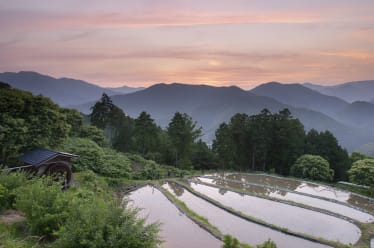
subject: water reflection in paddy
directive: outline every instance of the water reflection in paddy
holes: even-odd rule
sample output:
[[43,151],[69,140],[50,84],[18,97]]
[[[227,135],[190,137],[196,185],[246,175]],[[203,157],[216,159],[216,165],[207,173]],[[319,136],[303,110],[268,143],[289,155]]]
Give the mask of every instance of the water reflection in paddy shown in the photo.
[[212,236],[212,235],[200,227],[183,214],[159,191],[150,186],[146,186],[131,193],[128,196],[135,206],[141,208],[140,217],[147,218],[147,223],[153,223],[158,221],[162,223],[160,235],[165,242],[161,246],[168,248],[181,247],[179,248],[202,247],[221,247],[221,241]]
[[306,240],[279,232],[275,230],[245,220],[229,213],[188,192],[181,187],[173,183],[168,183],[163,185],[163,187],[171,192],[184,202],[192,210],[208,219],[210,223],[220,229],[223,233],[227,233],[236,237],[242,242],[245,242],[253,245],[260,244],[270,238],[277,243],[277,247],[283,248],[296,247],[310,248],[319,247],[328,247],[328,246]]
[[246,214],[278,226],[286,228],[295,232],[299,232],[347,244],[352,243],[352,244],[356,243],[362,233],[359,228],[353,224],[345,220],[321,213],[303,208],[293,206],[286,204],[257,197],[240,194],[232,191],[222,192],[219,188],[193,183],[190,185],[194,190],[203,194],[227,206]]
[[356,195],[349,192],[340,190],[330,187],[311,183],[303,182],[296,180],[267,175],[259,174],[247,174],[234,173],[230,174],[226,174],[223,178],[231,180],[264,185],[281,188],[294,191],[326,198],[332,199],[338,201],[347,203],[360,208],[368,210],[370,212],[374,212],[374,203],[372,199],[367,198]]
[[199,177],[198,176],[197,180],[205,183],[212,184],[219,186],[228,187],[234,189],[239,189],[253,194],[272,197],[279,199],[291,201],[314,207],[327,210],[345,216],[349,217],[358,221],[363,222],[369,223],[374,221],[374,216],[369,214],[347,206],[337,203],[332,202],[317,198],[299,194],[290,192],[288,191],[271,188],[264,186],[260,186],[244,184],[239,182],[227,181],[220,179],[215,179]]

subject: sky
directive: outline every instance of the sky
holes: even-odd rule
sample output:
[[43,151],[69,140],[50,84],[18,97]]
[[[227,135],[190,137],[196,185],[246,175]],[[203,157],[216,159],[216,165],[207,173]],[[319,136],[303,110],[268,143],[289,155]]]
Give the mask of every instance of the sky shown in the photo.
[[206,84],[219,86],[234,85],[247,89],[259,84],[271,81],[289,83],[310,82],[327,85],[331,85],[344,82],[374,79],[374,0],[368,0],[175,0],[0,0],[0,72],[11,71],[34,71],[56,77],[68,77],[83,80],[103,86],[147,86],[157,83],[180,82],[194,84]]

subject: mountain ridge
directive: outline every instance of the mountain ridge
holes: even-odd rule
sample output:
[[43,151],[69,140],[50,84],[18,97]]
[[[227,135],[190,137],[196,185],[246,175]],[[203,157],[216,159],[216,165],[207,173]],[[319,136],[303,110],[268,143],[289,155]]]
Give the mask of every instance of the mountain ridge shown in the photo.
[[358,81],[348,82],[332,86],[324,86],[316,84],[306,83],[302,85],[318,91],[326,95],[335,96],[340,98],[350,103],[357,101],[368,101],[368,102],[373,100],[374,84],[374,80],[366,80],[362,81]]
[[[183,112],[188,114],[203,127],[203,140],[210,142],[214,137],[214,132],[222,122],[227,122],[236,113],[256,114],[266,107],[272,112],[276,112],[284,108],[288,108],[295,117],[300,119],[307,130],[314,128],[320,131],[329,130],[334,133],[341,143],[350,150],[374,140],[374,135],[368,135],[365,130],[361,131],[344,124],[336,120],[325,114],[309,109],[287,105],[269,97],[257,95],[234,86],[220,87],[216,87],[204,85],[189,85],[172,83],[174,84],[160,84],[154,85],[144,90],[124,95],[115,95],[111,97],[114,104],[123,109],[125,113],[135,118],[138,116],[141,111],[146,111],[154,118],[157,124],[165,128],[176,111]],[[92,103],[85,106],[86,110],[95,103]],[[82,106],[78,107],[82,111]]]
[[56,78],[31,71],[21,71],[19,72],[8,72],[0,73],[0,80],[11,85],[12,87],[29,91],[36,95],[41,94],[52,99],[54,101],[60,105],[66,107],[71,105],[75,105],[99,99],[104,92],[110,95],[118,94],[117,92],[109,90],[87,82],[86,81],[63,77],[61,78]]

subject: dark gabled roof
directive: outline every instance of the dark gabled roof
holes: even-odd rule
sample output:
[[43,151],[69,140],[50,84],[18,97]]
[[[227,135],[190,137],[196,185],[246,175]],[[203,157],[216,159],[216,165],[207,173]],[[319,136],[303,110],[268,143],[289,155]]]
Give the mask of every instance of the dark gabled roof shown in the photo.
[[78,157],[78,156],[73,154],[55,151],[42,148],[38,148],[26,153],[17,159],[28,164],[35,165],[37,165],[47,161],[60,155],[66,157],[70,158],[74,157]]

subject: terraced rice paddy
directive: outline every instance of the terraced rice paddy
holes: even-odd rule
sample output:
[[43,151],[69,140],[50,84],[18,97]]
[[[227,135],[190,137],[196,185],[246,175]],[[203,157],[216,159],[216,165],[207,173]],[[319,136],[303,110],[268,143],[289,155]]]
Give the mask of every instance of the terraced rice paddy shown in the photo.
[[[218,174],[191,178],[189,187],[185,188],[181,185],[174,182],[166,182],[162,186],[195,213],[206,218],[211,225],[219,229],[222,234],[229,234],[248,244],[255,245],[262,243],[270,238],[275,241],[278,247],[330,247],[322,243],[327,241],[338,242],[342,244],[355,244],[361,237],[360,223],[367,223],[369,230],[373,230],[373,199],[364,197],[344,191],[321,185],[290,179],[261,174],[244,174],[234,173],[223,175]],[[146,217],[148,223],[159,221],[163,223],[161,235],[166,241],[163,247],[220,247],[223,243],[187,217],[157,189],[148,186],[133,192],[129,196],[135,206],[142,207],[141,216]],[[369,238],[371,234],[366,232],[365,236]],[[367,246],[371,243],[366,237]]]
[[359,228],[353,224],[345,220],[307,209],[290,205],[252,196],[245,195],[230,191],[223,192],[218,188],[192,183],[191,186],[194,190],[215,200],[226,206],[230,207],[245,214],[275,225],[294,231],[314,236],[347,244],[352,243],[356,243],[361,234]]
[[291,190],[297,192],[315,196],[329,199],[349,204],[357,207],[363,209],[365,209],[370,212],[374,212],[374,203],[373,199],[368,198],[359,196],[346,191],[341,190],[326,186],[292,179],[282,178],[276,176],[259,174],[252,174],[232,173],[224,176],[223,178],[227,180],[239,181],[245,183],[263,185],[274,187],[281,189]]
[[271,188],[266,186],[254,185],[247,184],[239,182],[230,181],[226,181],[219,178],[217,179],[198,177],[196,181],[223,187],[230,188],[242,191],[261,196],[273,198],[298,203],[317,208],[348,217],[352,219],[360,222],[369,223],[374,222],[374,217],[373,215],[357,209],[351,206],[337,202],[330,201],[314,197],[313,195],[309,196],[295,192]]
[[183,188],[175,184],[166,183],[162,186],[171,192],[182,201],[191,209],[207,218],[211,224],[212,224],[222,231],[223,233],[227,233],[236,237],[241,241],[254,245],[259,244],[270,238],[275,241],[278,247],[283,247],[287,248],[292,247],[303,247],[307,248],[318,247],[329,247],[324,245],[289,235],[283,233],[272,229],[243,219],[227,212],[219,207],[215,206],[183,189]]
[[164,240],[163,247],[170,248],[180,247],[180,248],[203,247],[221,247],[221,241],[212,236],[210,233],[201,228],[182,213],[158,190],[150,186],[146,186],[133,192],[128,196],[134,206],[141,208],[140,217],[147,217],[147,223],[161,222],[161,238]]

